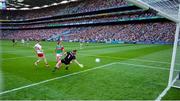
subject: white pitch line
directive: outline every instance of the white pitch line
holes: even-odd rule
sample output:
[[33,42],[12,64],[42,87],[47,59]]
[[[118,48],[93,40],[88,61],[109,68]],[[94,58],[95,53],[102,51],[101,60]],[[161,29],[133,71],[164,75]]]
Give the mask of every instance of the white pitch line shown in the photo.
[[117,62],[112,63],[100,66],[94,68],[88,69],[81,71],[77,72],[62,76],[54,78],[39,82],[24,86],[20,87],[5,91],[1,92],[0,91],[0,95],[6,94],[12,92],[20,90],[31,87],[41,84],[56,80],[67,77],[77,75],[81,73],[87,72],[90,71],[101,68],[113,65],[113,64],[117,64],[116,63]]
[[49,82],[55,80],[67,77],[75,75],[86,72],[101,68],[109,66],[116,64],[120,64],[129,65],[141,67],[150,68],[154,69],[167,70],[166,68],[162,68],[149,66],[143,65],[138,65],[126,63],[116,62],[115,62],[108,64],[104,65],[89,69],[82,71],[77,72],[70,74],[58,77],[50,79],[36,83],[35,83],[28,85],[20,87],[5,91],[1,92],[0,91],[0,95],[6,94],[12,92],[27,88],[41,84]]
[[[156,99],[155,101],[161,101],[162,99],[167,93],[170,89],[170,88],[174,86],[170,86],[168,85],[163,91]],[[173,81],[171,85],[175,85],[174,84],[178,78],[178,74],[175,79]]]
[[180,87],[178,86],[173,86],[171,87],[180,89]]
[[157,69],[170,71],[169,70],[168,68],[164,68],[152,66],[142,65],[133,64],[127,63],[125,63],[121,62],[123,63],[119,62],[117,64],[127,65],[131,66],[142,67],[153,69]]

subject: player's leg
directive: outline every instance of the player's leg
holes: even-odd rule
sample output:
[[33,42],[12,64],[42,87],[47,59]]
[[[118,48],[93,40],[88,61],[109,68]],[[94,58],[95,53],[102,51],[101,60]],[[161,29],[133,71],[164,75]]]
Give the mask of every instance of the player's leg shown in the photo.
[[15,46],[15,42],[13,42],[13,48]]
[[56,54],[56,60],[57,62],[61,60],[61,57],[64,55],[60,54]]
[[58,62],[58,56],[56,56],[56,62]]
[[47,60],[44,54],[43,53],[43,58],[44,62],[46,65],[46,67],[49,67]]
[[38,60],[34,63],[37,67],[38,63],[43,59],[39,57]]
[[80,43],[80,49],[83,49],[83,45],[84,44]]
[[62,63],[62,62],[63,61],[59,60],[56,65],[53,71],[51,72],[55,72],[58,68],[59,69]]
[[58,64],[58,61],[60,61],[60,56],[58,55],[56,55],[56,60]]
[[56,65],[56,68],[60,68],[61,64],[62,64],[61,60],[59,60]]
[[37,66],[39,62],[43,59],[43,55],[44,54],[41,53],[37,54],[38,58],[38,59],[34,64]]

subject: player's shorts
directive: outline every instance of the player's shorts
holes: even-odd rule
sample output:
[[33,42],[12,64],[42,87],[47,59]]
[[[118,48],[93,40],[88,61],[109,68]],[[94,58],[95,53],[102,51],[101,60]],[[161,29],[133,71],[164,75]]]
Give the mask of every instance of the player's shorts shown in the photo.
[[68,62],[63,59],[60,61],[66,65],[70,64],[70,62]]
[[38,57],[42,58],[43,56],[44,58],[44,54],[42,53],[38,53],[38,55],[37,53]]
[[63,56],[61,52],[60,54],[56,54],[56,57],[62,57]]

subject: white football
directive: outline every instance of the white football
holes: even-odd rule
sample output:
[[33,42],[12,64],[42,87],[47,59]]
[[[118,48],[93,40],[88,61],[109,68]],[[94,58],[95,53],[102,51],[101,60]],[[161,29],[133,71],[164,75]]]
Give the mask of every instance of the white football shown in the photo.
[[95,62],[100,62],[100,60],[101,59],[97,58],[96,57]]

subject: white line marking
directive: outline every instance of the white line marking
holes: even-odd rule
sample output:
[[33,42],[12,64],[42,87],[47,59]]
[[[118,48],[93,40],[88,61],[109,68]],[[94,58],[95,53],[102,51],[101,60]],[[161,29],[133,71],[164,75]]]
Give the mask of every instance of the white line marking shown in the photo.
[[170,89],[172,86],[173,88],[172,84],[173,86],[174,84],[178,78],[178,74],[175,79],[174,79],[172,83],[171,86],[168,86],[164,89],[162,93],[157,97],[155,101],[161,101],[162,99],[167,93]]
[[27,88],[41,84],[49,82],[55,80],[67,77],[75,75],[86,72],[101,68],[109,66],[116,64],[133,65],[131,66],[134,66],[143,67],[155,69],[166,70],[167,70],[169,69],[156,67],[143,65],[138,65],[126,63],[116,62],[115,62],[108,64],[104,65],[89,69],[81,71],[66,75],[54,78],[43,81],[36,83],[35,83],[28,85],[20,87],[5,91],[1,92],[0,91],[0,95],[6,94],[12,92]]
[[116,63],[115,61],[114,63],[112,63],[100,66],[94,68],[88,69],[81,71],[77,72],[62,76],[54,78],[39,82],[24,86],[20,87],[5,91],[1,92],[0,91],[0,95],[6,94],[12,92],[20,90],[34,86],[45,83],[56,80],[67,77],[76,75],[82,73],[90,71],[101,68],[113,65],[113,64],[117,64]]
[[173,86],[171,87],[180,89],[180,87],[178,86]]
[[131,66],[142,67],[153,69],[157,69],[170,71],[169,70],[168,68],[164,68],[152,66],[142,65],[133,64],[127,63],[125,63],[121,62],[123,63],[119,62],[117,64],[127,65]]

